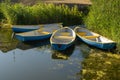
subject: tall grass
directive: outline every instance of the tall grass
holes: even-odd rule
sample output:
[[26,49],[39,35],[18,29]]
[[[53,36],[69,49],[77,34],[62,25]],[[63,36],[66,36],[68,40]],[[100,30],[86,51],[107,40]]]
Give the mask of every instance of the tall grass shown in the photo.
[[120,9],[119,11],[120,5],[119,6],[120,2],[119,0],[112,1],[114,0],[108,0],[110,1],[106,0],[96,0],[98,1],[94,0],[90,0],[92,1],[92,6],[90,7],[90,11],[87,18],[86,18],[85,22],[88,27],[88,28],[101,34],[110,38],[111,39],[115,40],[118,44],[119,47],[120,45],[120,38],[119,40],[120,34]]
[[77,6],[75,6],[71,8],[67,7],[69,6],[63,5],[61,5],[57,6],[59,5],[49,4],[39,3],[32,6],[24,5],[20,3],[13,4],[9,3],[10,4],[6,3],[0,3],[1,7],[1,11],[0,13],[5,17],[4,19],[7,23],[14,24],[35,24],[48,23],[63,22],[64,25],[68,25],[81,24],[83,23],[82,20],[83,22],[82,18],[83,20],[82,16],[83,16],[82,12],[78,10]]

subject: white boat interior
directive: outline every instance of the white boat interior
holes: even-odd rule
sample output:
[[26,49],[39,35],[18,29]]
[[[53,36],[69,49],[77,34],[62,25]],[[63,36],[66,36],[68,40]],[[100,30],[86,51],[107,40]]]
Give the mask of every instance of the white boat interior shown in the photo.
[[96,33],[90,31],[84,28],[78,27],[75,29],[75,31],[77,35],[87,39],[90,40],[103,43],[106,43],[115,42],[111,40]]
[[76,36],[75,32],[71,29],[66,27],[67,28],[63,28],[55,32],[53,36],[52,37],[52,41],[58,44],[63,44],[64,42],[64,44],[67,43],[68,43],[74,40]]

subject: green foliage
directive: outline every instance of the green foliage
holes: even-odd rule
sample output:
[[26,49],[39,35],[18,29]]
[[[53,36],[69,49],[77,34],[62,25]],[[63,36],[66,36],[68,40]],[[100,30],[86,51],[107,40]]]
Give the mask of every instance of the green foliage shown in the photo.
[[99,0],[95,1],[97,0],[92,0],[92,6],[90,7],[90,11],[87,18],[86,17],[85,22],[89,29],[93,30],[94,31],[110,38],[114,40],[119,43],[118,45],[120,45],[120,40],[119,41],[120,31],[120,9],[119,11],[120,6],[119,3],[120,5],[120,0],[114,0],[116,1],[112,0],[107,1],[109,0]]
[[3,18],[4,20],[4,15],[3,14],[1,4],[0,6],[0,21],[1,23]]
[[49,23],[63,22],[64,25],[69,25],[73,24],[71,25],[78,24],[82,24],[82,16],[83,16],[82,12],[78,11],[78,10],[77,6],[75,6],[71,8],[67,7],[69,6],[63,5],[59,5],[49,4],[39,3],[32,6],[24,5],[20,3],[13,4],[9,3],[10,4],[6,3],[0,3],[1,7],[1,11],[0,13],[2,13],[2,15],[6,18],[4,18],[6,23],[15,24],[34,24]]

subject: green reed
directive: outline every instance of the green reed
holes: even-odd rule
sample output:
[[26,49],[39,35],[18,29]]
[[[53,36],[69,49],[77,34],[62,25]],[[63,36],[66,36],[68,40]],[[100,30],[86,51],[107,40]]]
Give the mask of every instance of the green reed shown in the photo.
[[83,17],[83,13],[82,12],[78,10],[77,6],[75,6],[71,8],[67,7],[69,6],[63,5],[59,5],[49,4],[41,3],[35,4],[31,6],[27,5],[24,5],[20,3],[13,4],[11,3],[7,4],[9,3],[0,3],[1,7],[1,11],[0,14],[1,14],[5,17],[4,20],[6,23],[15,24],[34,24],[49,23],[63,22],[64,25],[69,25],[80,24],[84,23],[82,22],[83,20],[82,21]]
[[95,1],[97,0],[92,0],[92,6],[90,7],[90,11],[87,18],[86,17],[85,22],[88,27],[88,28],[101,34],[110,38],[111,39],[116,40],[114,41],[118,42],[118,45],[120,45],[120,39],[119,41],[120,31],[120,9],[119,11],[120,5],[119,6],[120,2],[119,0],[112,1],[114,0],[108,0],[110,1],[106,0],[99,0]]

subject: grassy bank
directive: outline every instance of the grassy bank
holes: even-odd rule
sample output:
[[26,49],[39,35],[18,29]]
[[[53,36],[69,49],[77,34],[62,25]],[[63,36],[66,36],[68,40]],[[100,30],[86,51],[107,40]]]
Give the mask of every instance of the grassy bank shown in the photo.
[[32,6],[25,5],[18,3],[14,4],[10,3],[0,3],[1,7],[0,6],[1,11],[0,13],[0,17],[3,22],[3,23],[16,24],[37,24],[50,23],[63,22],[64,25],[82,24],[83,22],[83,15],[81,11],[78,11],[78,10],[77,6],[75,6],[71,8],[69,8],[69,7],[65,5],[61,5],[57,6],[53,4],[47,4],[39,3]]
[[119,11],[120,4],[119,6],[120,2],[119,0],[112,1],[114,0],[108,0],[110,1],[104,0],[96,0],[98,1],[94,0],[90,0],[92,1],[92,7],[91,5],[89,14],[85,20],[85,22],[89,29],[90,29],[107,37],[111,39],[116,41],[118,44],[119,50],[120,48],[120,38],[119,40],[120,32],[120,9]]

